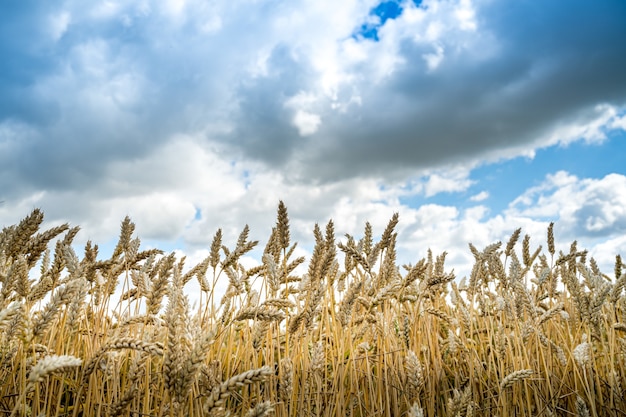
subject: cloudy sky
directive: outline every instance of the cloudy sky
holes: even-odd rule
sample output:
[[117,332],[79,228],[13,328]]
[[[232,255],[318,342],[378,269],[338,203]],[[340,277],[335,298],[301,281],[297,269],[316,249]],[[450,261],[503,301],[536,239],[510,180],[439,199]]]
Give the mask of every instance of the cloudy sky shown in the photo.
[[448,265],[460,275],[467,274],[471,257],[468,241],[479,247],[507,238],[517,226],[532,236],[532,247],[544,243],[547,224],[554,220],[558,246],[565,251],[574,238],[611,272],[616,253],[626,254],[626,2],[619,0],[588,1],[426,0],[422,1],[330,0],[284,0],[54,1],[0,2],[0,201],[0,225],[14,224],[36,207],[44,209],[48,226],[66,221],[82,227],[77,243],[91,239],[106,252],[117,239],[121,219],[130,214],[146,247],[179,250],[198,260],[206,252],[216,230],[221,227],[230,246],[245,224],[251,225],[251,237],[264,243],[273,224],[279,199],[285,201],[291,217],[292,237],[300,242],[303,253],[310,249],[313,224],[334,220],[338,236],[347,233],[360,237],[367,219],[380,234],[394,211],[399,213],[400,262],[417,262],[430,247],[434,252],[449,251]]

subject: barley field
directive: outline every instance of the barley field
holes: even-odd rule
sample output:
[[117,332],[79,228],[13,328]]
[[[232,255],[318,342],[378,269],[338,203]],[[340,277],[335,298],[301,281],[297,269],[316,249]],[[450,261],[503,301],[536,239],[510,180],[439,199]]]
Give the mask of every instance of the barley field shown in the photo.
[[[430,416],[626,416],[626,276],[622,260],[618,254],[613,271],[600,271],[595,261],[574,243],[566,249],[555,248],[552,223],[548,229],[542,247],[530,247],[530,237],[517,229],[506,243],[498,242],[481,249],[468,245],[476,260],[470,276],[461,280],[446,270],[445,254],[426,253],[412,265],[396,264],[397,215],[392,216],[379,241],[367,222],[362,236],[337,240],[332,221],[313,230],[316,243],[310,259],[294,256],[295,243],[291,241],[287,208],[280,202],[275,226],[264,247],[261,266],[245,269],[239,260],[260,243],[250,240],[247,226],[230,249],[217,230],[207,258],[197,265],[185,265],[185,260],[158,250],[143,250],[129,217],[122,221],[119,241],[109,260],[99,259],[98,246],[88,242],[80,255],[71,246],[79,228],[66,225],[40,230],[44,214],[36,209],[16,225],[4,227],[0,235],[0,416],[122,416],[145,417],[178,416]],[[191,305],[185,291],[191,280],[200,287],[199,303]],[[216,294],[217,283],[229,283],[225,294]]]

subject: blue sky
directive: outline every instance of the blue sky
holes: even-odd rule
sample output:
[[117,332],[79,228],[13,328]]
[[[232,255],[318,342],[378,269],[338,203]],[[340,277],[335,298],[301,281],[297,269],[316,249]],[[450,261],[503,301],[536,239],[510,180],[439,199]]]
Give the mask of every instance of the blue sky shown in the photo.
[[393,213],[399,212],[399,261],[416,263],[430,247],[435,253],[447,250],[449,266],[462,276],[468,272],[472,258],[467,243],[481,247],[507,238],[516,227],[531,235],[533,245],[543,244],[548,223],[555,220],[556,238],[564,251],[575,238],[610,272],[616,254],[626,255],[626,70],[626,3],[618,1],[513,2],[501,0],[393,1],[261,0],[79,1],[29,1],[0,3],[0,199],[0,224],[14,224],[36,207],[44,209],[48,226],[67,221],[82,228],[76,243],[92,239],[106,252],[116,238],[122,218],[130,214],[145,245],[180,251],[195,261],[206,255],[215,231],[221,227],[231,245],[245,224],[250,224],[252,238],[265,241],[273,224],[279,199],[288,205],[293,237],[301,243],[300,254],[309,254],[313,224],[334,220],[338,234],[361,235],[366,220],[380,233]]

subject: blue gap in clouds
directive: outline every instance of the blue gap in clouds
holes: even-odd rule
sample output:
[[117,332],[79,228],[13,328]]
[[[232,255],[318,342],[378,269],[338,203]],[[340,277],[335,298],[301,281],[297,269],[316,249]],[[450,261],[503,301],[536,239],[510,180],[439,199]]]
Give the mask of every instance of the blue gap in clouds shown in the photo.
[[[537,151],[533,159],[521,157],[497,163],[480,166],[471,172],[470,179],[475,183],[463,192],[452,192],[440,193],[429,198],[422,196],[414,196],[400,199],[402,204],[406,204],[412,207],[418,207],[425,204],[433,204],[456,207],[460,210],[479,205],[486,205],[490,209],[489,217],[502,213],[514,199],[518,197],[528,189],[542,183],[548,174],[564,171],[581,179],[586,178],[600,179],[611,173],[626,175],[626,132],[609,133],[609,138],[600,144],[586,144],[581,141],[573,143],[565,147],[554,146]],[[470,201],[470,197],[486,190],[489,194],[488,199],[478,202]]]
[[484,202],[491,210],[493,214],[501,213],[516,198],[529,188],[536,186],[543,182],[548,174],[553,174],[559,171],[565,171],[581,179],[586,178],[600,179],[611,173],[626,175],[626,132],[610,134],[607,140],[600,144],[586,144],[581,141],[573,143],[565,147],[554,146],[537,151],[534,159],[520,158],[496,164],[481,167],[472,172],[471,178],[476,180],[475,189],[476,193],[484,189],[489,192],[490,198]]
[[372,16],[376,16],[379,18],[379,22],[375,23],[366,23],[361,25],[358,32],[352,36],[356,39],[361,38],[370,39],[375,41],[379,41],[378,33],[378,29],[385,24],[388,19],[394,19],[401,15],[403,9],[397,1],[386,1],[379,4],[375,7],[371,9],[369,15]]

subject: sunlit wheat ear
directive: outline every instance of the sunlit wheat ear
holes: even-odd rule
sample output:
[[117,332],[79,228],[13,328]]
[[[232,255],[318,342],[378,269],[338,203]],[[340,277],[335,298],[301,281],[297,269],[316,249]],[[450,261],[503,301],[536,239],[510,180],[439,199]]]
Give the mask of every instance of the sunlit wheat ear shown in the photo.
[[359,295],[363,286],[363,281],[359,280],[351,284],[346,294],[342,300],[339,307],[339,319],[341,323],[342,327],[347,327],[351,319],[353,307],[355,302]]
[[412,396],[416,396],[424,384],[423,369],[418,357],[413,350],[409,350],[406,355],[404,359],[404,363],[406,374],[406,379],[407,387]]
[[324,345],[322,341],[318,341],[311,349],[311,357],[310,368],[311,372],[315,375],[322,376],[324,371],[325,363],[325,352]]
[[69,229],[69,225],[66,223],[59,226],[53,227],[45,231],[36,234],[30,238],[25,252],[28,266],[29,269],[35,266],[35,265],[42,256],[47,257],[42,263],[42,267],[46,266],[47,267],[49,263],[49,252],[48,246],[51,240]]
[[287,402],[291,397],[293,390],[293,379],[294,375],[293,364],[292,360],[289,358],[283,358],[280,362],[280,369],[279,392],[279,399],[283,402]]
[[239,321],[251,319],[270,322],[275,321],[281,322],[285,317],[285,315],[282,311],[269,309],[262,307],[252,307],[241,310],[234,319],[235,321]]
[[554,222],[551,222],[548,227],[547,236],[548,250],[551,255],[554,255],[555,251],[554,234],[553,235]]
[[70,303],[74,298],[77,292],[81,292],[81,290],[85,284],[84,279],[75,279],[63,286],[59,287],[37,319],[33,321],[33,338],[42,335],[46,329],[50,326],[62,306]]
[[261,403],[257,404],[254,408],[249,410],[246,414],[245,417],[265,417],[269,415],[273,410],[273,407],[269,401],[268,401]]
[[266,366],[261,368],[244,372],[227,380],[214,389],[211,394],[207,399],[204,406],[204,414],[208,415],[218,408],[222,407],[227,399],[232,393],[240,388],[263,380],[274,374],[273,368]]
[[84,278],[76,279],[77,285],[74,296],[67,307],[67,312],[66,327],[71,332],[77,332],[79,325],[79,321],[84,312],[84,302],[88,292],[88,282]]
[[279,202],[277,222],[276,228],[279,245],[280,249],[286,249],[289,247],[290,239],[289,220],[286,206],[285,205],[282,200]]
[[592,345],[588,342],[583,342],[575,347],[572,353],[578,365],[583,368],[587,366],[590,362],[591,358],[590,354]]
[[414,404],[409,408],[408,412],[408,416],[411,417],[424,417],[424,413],[422,408],[416,403],[412,403]]
[[25,254],[28,249],[28,243],[32,236],[36,233],[44,219],[44,213],[39,209],[35,209],[14,228],[7,246],[7,257],[12,258],[20,254]]
[[11,417],[15,416],[19,411],[22,405],[22,402],[27,394],[35,388],[37,384],[44,381],[46,377],[52,374],[70,371],[82,365],[82,360],[70,355],[53,355],[51,356],[47,356],[39,360],[31,369],[27,381],[26,389],[22,391],[11,414]]
[[554,306],[550,309],[544,312],[537,320],[536,324],[539,326],[550,320],[554,317],[559,314],[564,310],[564,306],[563,302],[560,302]]
[[453,391],[454,393],[453,397],[448,399],[447,417],[455,417],[462,412],[466,411],[468,407],[471,403],[472,393],[471,389],[471,385],[468,385],[462,392],[458,390],[454,389]]
[[32,387],[36,384],[43,381],[45,377],[53,373],[64,372],[80,366],[82,364],[82,360],[70,355],[53,355],[45,357],[37,362],[37,363],[32,369],[29,375],[28,380],[29,386]]
[[509,240],[506,246],[505,252],[504,253],[507,258],[510,257],[512,251],[515,245],[518,240],[521,233],[522,228],[519,228],[514,231]]
[[163,366],[163,374],[165,385],[172,399],[178,400],[178,395],[182,392],[180,386],[181,381],[180,374],[184,362],[191,349],[191,343],[188,332],[189,320],[189,312],[187,299],[183,292],[183,287],[182,278],[178,267],[174,267],[174,273],[168,294],[169,298],[165,313],[165,317],[167,329],[167,347],[164,351]]
[[576,407],[577,417],[589,417],[590,415],[589,411],[585,402],[583,398],[579,396],[578,395],[576,402]]
[[5,327],[9,325],[9,324],[19,313],[21,309],[21,305],[17,302],[12,302],[9,306],[5,308],[0,311],[0,331],[4,332]]
[[146,310],[149,315],[155,315],[160,312],[163,298],[167,292],[169,281],[174,269],[176,259],[173,253],[168,256],[161,259],[154,268],[157,273],[151,280],[146,298]]
[[28,297],[31,291],[31,286],[28,275],[28,270],[27,263],[26,259],[24,255],[18,255],[16,259],[13,262],[10,268],[9,268],[7,280],[10,282],[14,283],[15,291],[20,297],[24,299]]
[[216,332],[212,330],[206,332],[197,338],[189,354],[185,359],[179,372],[178,379],[178,383],[176,386],[176,397],[178,402],[183,403],[185,398],[186,398],[192,389],[192,385],[197,378],[198,373],[203,362],[207,352],[214,341]]
[[525,380],[535,372],[531,369],[524,369],[522,370],[515,371],[506,376],[501,382],[500,387],[500,391],[503,391],[515,384],[516,382]]
[[268,321],[256,321],[252,330],[252,345],[255,351],[259,351],[265,344],[265,340],[270,324]]
[[125,337],[112,340],[96,352],[86,364],[83,370],[83,385],[88,385],[89,377],[96,369],[103,355],[110,350],[131,349],[145,352],[152,355],[159,356],[163,356],[163,347],[161,343],[148,342],[130,337]]

